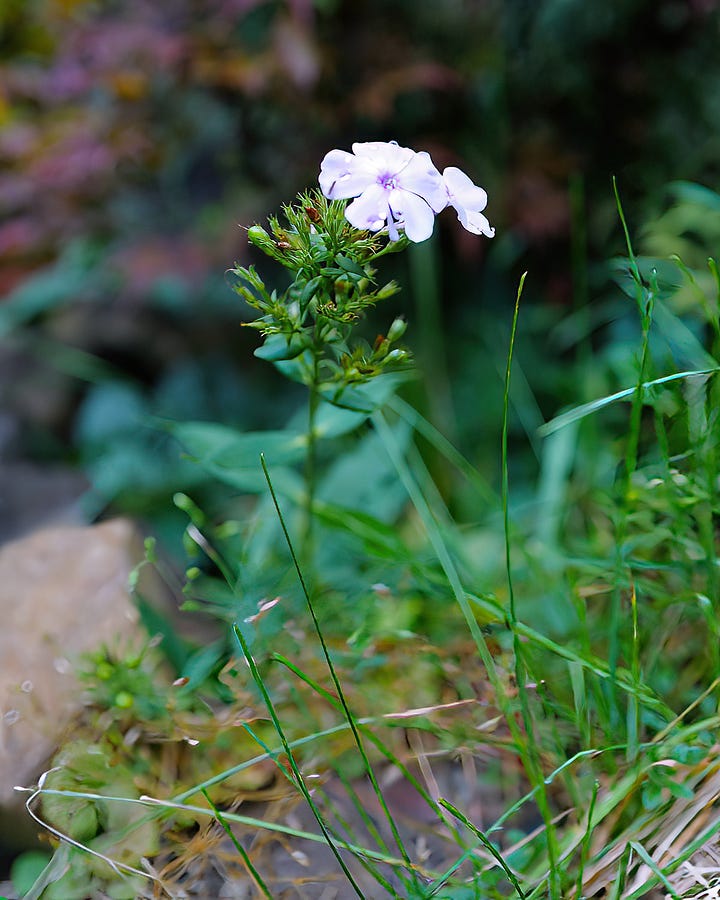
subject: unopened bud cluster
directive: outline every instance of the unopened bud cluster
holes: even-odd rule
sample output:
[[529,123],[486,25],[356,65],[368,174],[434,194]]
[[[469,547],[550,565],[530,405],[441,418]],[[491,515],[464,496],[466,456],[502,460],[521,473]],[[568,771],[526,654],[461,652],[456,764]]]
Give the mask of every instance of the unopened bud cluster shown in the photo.
[[386,237],[359,230],[347,221],[344,202],[328,200],[319,190],[299,195],[297,203],[283,208],[283,221],[271,216],[267,228],[255,224],[247,231],[250,242],[295,274],[291,284],[283,293],[268,289],[255,268],[236,265],[232,272],[236,277],[234,288],[260,316],[248,324],[262,333],[265,341],[255,354],[278,364],[285,374],[314,388],[324,385],[333,389],[332,394],[337,398],[348,385],[361,383],[385,372],[406,368],[411,362],[409,351],[395,345],[405,331],[405,320],[395,319],[385,335],[380,335],[372,346],[354,334],[354,327],[370,307],[396,293],[399,287],[392,281],[378,288],[374,263],[381,255],[404,248],[406,241],[389,242]]

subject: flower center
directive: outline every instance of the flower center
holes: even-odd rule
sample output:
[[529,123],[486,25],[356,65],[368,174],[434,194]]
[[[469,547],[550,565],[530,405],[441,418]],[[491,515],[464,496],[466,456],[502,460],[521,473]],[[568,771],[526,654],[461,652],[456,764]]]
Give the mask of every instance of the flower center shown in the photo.
[[377,181],[380,186],[389,191],[394,190],[399,186],[395,174],[387,173],[378,177]]

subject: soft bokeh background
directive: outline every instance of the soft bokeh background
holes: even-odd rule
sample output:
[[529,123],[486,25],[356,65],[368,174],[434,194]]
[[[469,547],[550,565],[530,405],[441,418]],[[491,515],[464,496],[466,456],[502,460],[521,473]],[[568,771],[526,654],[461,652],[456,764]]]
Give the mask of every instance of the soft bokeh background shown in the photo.
[[[667,207],[666,185],[681,178],[716,185],[720,158],[720,71],[718,5],[714,0],[627,0],[590,4],[583,0],[284,0],[1,0],[0,19],[0,451],[5,465],[70,466],[93,484],[81,512],[89,518],[111,511],[136,513],[172,533],[171,494],[198,479],[165,436],[148,426],[149,416],[221,420],[250,429],[283,423],[297,399],[265,364],[251,357],[257,335],[239,326],[246,313],[223,279],[232,262],[253,260],[242,229],[315,183],[322,154],[357,140],[390,139],[431,152],[438,167],[459,165],[488,190],[493,242],[466,234],[446,212],[432,241],[389,263],[383,275],[400,277],[406,290],[367,327],[380,331],[401,310],[411,318],[408,341],[420,359],[425,384],[415,386],[415,400],[492,478],[497,476],[500,383],[510,312],[520,272],[530,270],[521,329],[515,403],[522,441],[533,443],[536,426],[563,405],[615,386],[623,367],[601,357],[605,331],[621,320],[604,261],[624,249],[611,182],[616,175],[629,221],[636,233]],[[14,520],[30,523],[31,484],[21,492],[14,474],[4,486],[4,530],[12,534]],[[53,484],[41,481],[39,505],[53,504]]]

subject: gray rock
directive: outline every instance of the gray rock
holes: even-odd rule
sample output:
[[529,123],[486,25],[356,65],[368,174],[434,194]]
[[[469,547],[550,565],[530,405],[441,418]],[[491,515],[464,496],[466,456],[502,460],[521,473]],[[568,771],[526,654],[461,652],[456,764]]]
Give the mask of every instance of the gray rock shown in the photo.
[[[78,657],[107,643],[112,645],[140,635],[139,617],[127,587],[129,573],[143,557],[142,539],[134,525],[125,519],[116,519],[96,526],[48,528],[0,547],[0,809],[4,807],[4,822],[15,809],[17,819],[26,818],[17,808],[24,796],[13,790],[15,785],[31,785],[46,766],[81,705],[81,692],[74,674]],[[158,598],[164,593],[152,570],[143,568],[142,594]]]

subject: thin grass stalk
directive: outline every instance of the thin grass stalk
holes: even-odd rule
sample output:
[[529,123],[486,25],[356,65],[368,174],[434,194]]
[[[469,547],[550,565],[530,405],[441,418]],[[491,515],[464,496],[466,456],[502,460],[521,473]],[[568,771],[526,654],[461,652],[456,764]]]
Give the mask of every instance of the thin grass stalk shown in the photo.
[[248,722],[242,722],[241,726],[248,734],[266,753],[268,757],[276,766],[285,779],[293,786],[297,786],[293,778],[293,773],[286,768],[280,760],[281,755],[281,751],[271,749],[267,744],[254,730]]
[[[628,694],[627,701],[628,706],[627,725],[628,742],[627,759],[630,764],[638,759],[641,723],[640,706],[636,694]],[[631,647],[631,677],[636,685],[641,683],[640,653],[637,597],[634,583],[631,587],[631,606],[632,624]]]
[[385,447],[404,487],[421,520],[441,567],[464,617],[492,685],[498,706],[506,720],[515,744],[519,747],[522,742],[520,730],[515,722],[510,703],[506,695],[505,688],[478,622],[473,613],[469,600],[471,595],[464,589],[457,569],[429,505],[419,488],[398,446],[392,431],[381,412],[375,412],[372,417],[373,424]]
[[[378,830],[359,799],[356,792],[345,778],[338,773],[339,777],[356,812],[360,816],[370,835],[375,841],[381,852],[389,854],[389,850]],[[359,864],[394,898],[402,900],[392,885],[370,860],[360,855],[357,858]],[[342,816],[337,806],[327,793],[323,792],[326,801],[333,811],[334,818],[349,836],[353,835],[353,829],[349,822]],[[401,868],[397,874],[405,888],[409,888],[410,882],[405,873],[406,869]],[[337,840],[345,840],[337,827],[333,827],[333,833]]]
[[257,888],[268,900],[273,900],[272,895],[264,881],[252,862],[247,852],[233,832],[230,826],[212,800],[206,790],[201,791],[210,806],[218,822],[223,828],[235,847],[241,857],[250,877]]
[[[720,818],[694,838],[672,862],[663,867],[662,872],[666,875],[671,874],[687,861],[699,850],[707,846],[710,842],[715,840],[720,832]],[[656,877],[630,893],[625,900],[635,900],[647,894],[649,888],[658,882]]]
[[[577,663],[585,669],[605,680],[611,679],[611,673],[605,663],[599,659],[591,656],[585,657],[568,647],[561,645],[522,622],[518,620],[517,629],[520,636],[566,660]],[[667,718],[672,720],[675,716],[675,712],[652,693],[651,689],[646,685],[636,686],[628,677],[616,678],[616,684],[624,691],[630,694],[636,694],[648,708],[652,709]],[[468,598],[486,613],[490,612],[498,619],[502,618],[500,605],[495,601],[469,594]]]
[[249,667],[253,678],[259,689],[279,737],[298,787],[309,805],[327,843],[352,887],[358,897],[363,898],[363,894],[341,856],[337,847],[327,828],[319,811],[306,785],[293,754],[292,750],[282,727],[266,686],[261,676],[244,637],[239,627],[234,623],[233,631]]
[[691,507],[705,557],[706,589],[707,600],[700,600],[708,627],[708,651],[712,661],[713,675],[720,675],[720,592],[718,582],[717,551],[713,508],[717,490],[718,463],[717,456],[717,432],[717,414],[712,405],[712,386],[704,379],[697,384],[688,385],[686,396],[688,411],[688,435],[694,450],[691,459],[698,483],[704,488],[706,498]]
[[474,846],[470,847],[457,859],[453,862],[451,866],[436,879],[433,883],[428,886],[425,896],[427,898],[434,897],[445,885],[452,876],[466,861],[470,860],[475,861],[475,854],[480,842]]
[[630,845],[637,854],[653,873],[663,886],[673,900],[682,900],[679,896],[668,879],[658,865],[639,842],[631,841]]
[[440,798],[438,802],[461,821],[478,839],[496,861],[503,871],[511,885],[522,900],[525,900],[525,895],[516,877],[492,842],[488,839],[484,832],[478,828],[460,811],[445,799]]
[[713,349],[713,355],[716,359],[720,353],[720,272],[716,260],[712,257],[708,257],[707,264],[709,269],[715,283],[716,292],[715,301],[715,310],[712,317],[713,327],[716,333],[716,345]]
[[[341,771],[336,771],[336,774],[343,786],[356,812],[362,821],[369,835],[375,842],[382,852],[389,853],[389,849],[380,831],[367,810],[365,805],[360,800],[356,791],[350,782]],[[348,824],[340,815],[336,809],[335,813],[342,825],[350,832],[351,830]]]
[[[49,789],[36,789],[26,801],[26,808],[43,794],[72,798],[127,803],[153,808],[157,814],[170,814],[174,812],[184,812],[203,817],[212,817],[212,811],[208,808],[162,800],[144,795],[139,798],[116,797],[87,792],[70,791]],[[328,843],[323,835],[264,820],[226,811],[222,814],[228,822],[233,822],[256,829],[263,829],[292,837],[298,837],[320,845]],[[406,862],[398,857],[390,857],[374,850],[338,839],[338,846],[356,856],[362,856],[396,868],[405,868]],[[54,833],[63,840],[91,853],[99,858],[106,859],[102,855],[67,837],[46,824],[37,816],[32,814],[36,822]],[[416,866],[417,871],[425,878],[432,879],[437,877],[438,873]],[[158,882],[157,876],[138,870],[131,870],[137,874]],[[130,868],[121,863],[116,863],[118,867]]]
[[[463,843],[457,830],[451,821],[444,814],[442,809],[423,786],[407,768],[403,762],[380,740],[369,725],[362,720],[356,719],[360,731],[401,774],[406,781],[410,784],[444,824],[449,828],[458,843]],[[286,667],[304,681],[317,693],[325,699],[335,708],[342,711],[342,706],[338,699],[285,657],[280,654],[274,654],[273,658]]]
[[545,782],[540,761],[540,752],[535,738],[534,727],[526,684],[527,667],[517,626],[517,617],[512,570],[509,509],[509,475],[508,452],[509,398],[512,364],[519,312],[520,301],[527,272],[520,279],[513,315],[504,384],[501,461],[502,467],[502,495],[506,572],[509,595],[508,620],[512,632],[516,683],[527,743],[527,751],[521,754],[529,779],[538,788],[537,802],[545,824],[550,874],[550,897],[559,899],[561,895],[560,873],[558,867],[559,850]]
[[[598,820],[603,819],[620,801],[624,800],[636,781],[636,774],[632,773],[623,777],[614,790],[600,804]],[[551,784],[554,778],[583,758],[594,758],[602,754],[615,753],[626,749],[626,745],[622,744],[596,750],[580,751],[553,771],[546,780],[547,784]],[[486,836],[502,829],[504,825],[521,807],[535,796],[537,789],[534,788],[510,806],[489,828],[485,829]],[[565,852],[566,854],[581,840],[573,836],[569,842],[570,846]]]
[[392,396],[387,404],[387,408],[395,413],[412,427],[414,431],[420,435],[427,441],[473,485],[482,499],[490,506],[494,507],[498,506],[498,498],[495,492],[488,482],[479,474],[477,470],[453,444],[445,435],[408,403],[398,396]]
[[621,900],[625,887],[627,879],[627,873],[630,859],[632,852],[632,846],[628,843],[625,848],[620,859],[618,870],[612,893],[610,900]]
[[403,842],[396,824],[383,795],[366,752],[355,718],[350,709],[322,632],[306,582],[283,516],[270,476],[264,456],[262,453],[260,458],[263,471],[281,526],[313,623],[332,681],[334,685],[345,716],[350,726],[354,739],[373,789],[386,817],[401,855],[406,859],[408,866],[412,869],[412,863]]
[[[702,703],[704,699],[710,695],[720,684],[720,676],[718,676],[699,696],[695,698],[691,704],[670,722],[666,725],[664,729],[655,736],[652,743],[660,743],[671,734],[685,717]],[[709,726],[703,721],[694,724],[701,726],[701,730]],[[717,720],[717,717],[712,717],[711,721]]]
[[[541,436],[550,434],[598,411],[620,400],[632,400],[636,396],[638,389],[637,383],[635,386],[621,390],[605,397],[582,404],[558,415],[540,427],[539,432]],[[687,378],[704,375],[714,375],[720,372],[720,366],[712,366],[707,368],[677,372],[644,382],[641,386],[643,394],[651,388]]]
[[581,846],[577,880],[576,883],[576,897],[580,899],[583,895],[583,880],[590,849],[590,845],[594,826],[593,817],[599,789],[600,786],[599,781],[595,780],[588,812],[587,823]]
[[635,285],[636,299],[640,315],[642,335],[640,365],[636,387],[632,400],[629,430],[625,454],[625,462],[621,490],[622,504],[615,522],[615,577],[611,594],[608,660],[612,676],[610,687],[611,715],[616,725],[619,719],[619,709],[615,678],[615,672],[619,661],[622,629],[622,607],[621,587],[626,563],[623,557],[623,548],[627,534],[627,522],[630,510],[631,478],[637,467],[644,393],[643,388],[649,353],[649,338],[655,292],[646,289],[639,271],[621,201],[616,179],[613,177],[613,188],[619,217],[625,239],[631,276]]

